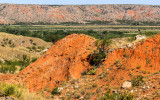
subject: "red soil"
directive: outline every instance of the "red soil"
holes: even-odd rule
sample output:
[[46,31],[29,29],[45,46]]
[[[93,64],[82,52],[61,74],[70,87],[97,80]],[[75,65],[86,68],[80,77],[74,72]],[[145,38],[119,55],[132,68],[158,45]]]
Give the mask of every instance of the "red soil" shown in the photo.
[[0,83],[2,80],[2,82],[10,79],[16,75],[3,74],[0,74]]
[[15,82],[22,83],[28,85],[29,89],[32,91],[37,91],[46,88],[54,89],[53,88],[62,82],[66,80],[70,77],[74,79],[80,77],[82,72],[85,70],[89,70],[93,67],[87,62],[87,58],[90,53],[95,49],[96,49],[94,45],[95,39],[92,38],[88,36],[81,34],[80,35],[76,34],[72,34],[57,42],[40,58],[35,62],[31,64],[26,68],[19,73],[14,79],[13,81]]
[[134,16],[135,15],[135,11],[131,10],[128,10],[127,14],[131,16]]
[[[117,66],[122,67],[120,68],[125,67],[127,69],[138,69],[142,71],[147,71],[145,72],[151,73],[155,72],[160,71],[160,34],[158,35],[157,35],[152,38],[147,39],[146,41],[138,44],[134,47],[125,49],[119,49],[115,51],[114,52],[109,54],[109,57],[106,58],[104,63],[104,67],[107,68]],[[137,67],[139,66],[140,68]]]
[[145,76],[152,73],[159,72],[160,70],[160,34],[148,39],[144,42],[140,43],[135,46],[131,48],[122,49],[118,49],[111,53],[109,53],[109,55],[105,60],[99,69],[98,68],[97,74],[99,74],[108,69],[108,78],[111,79],[105,82],[99,81],[98,84],[101,85],[106,84],[106,83],[113,87],[121,87],[123,82],[126,80],[130,80],[137,75],[141,75]]
[[[82,35],[72,34],[61,40],[57,42],[40,58],[35,62],[31,64],[26,68],[19,73],[12,81],[15,82],[22,83],[28,86],[31,91],[36,91],[47,88],[53,89],[53,88],[69,78],[70,77],[74,79],[79,78],[81,77],[81,73],[86,70],[90,70],[92,67],[87,61],[88,54],[93,53],[91,52],[97,48],[94,45],[95,39],[85,35]],[[135,46],[131,48],[121,49],[116,50],[111,53],[109,53],[109,55],[105,60],[101,67],[97,70],[98,74],[108,69],[108,74],[109,80],[106,80],[107,84],[109,84],[112,86],[121,86],[125,79],[126,80],[132,80],[130,79],[134,77],[134,75],[147,75],[147,74],[156,72],[160,71],[160,34],[150,38],[143,42],[138,44]],[[106,84],[106,83],[102,81],[98,81],[97,85],[102,84]]]
[[100,13],[103,11],[99,9],[94,6],[91,8]]

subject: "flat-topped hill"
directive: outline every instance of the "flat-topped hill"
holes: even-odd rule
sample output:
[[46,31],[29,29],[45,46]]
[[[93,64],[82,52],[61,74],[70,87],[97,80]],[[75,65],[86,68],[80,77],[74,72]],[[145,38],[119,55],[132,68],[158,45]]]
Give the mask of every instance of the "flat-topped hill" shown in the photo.
[[160,6],[148,5],[98,5],[62,5],[64,6],[56,5],[32,5],[12,4],[0,4],[0,23],[3,24],[25,24],[23,23],[30,24],[47,24],[64,23],[68,22],[71,24],[83,23],[102,24],[129,24],[136,25],[138,24],[157,25],[160,20]]

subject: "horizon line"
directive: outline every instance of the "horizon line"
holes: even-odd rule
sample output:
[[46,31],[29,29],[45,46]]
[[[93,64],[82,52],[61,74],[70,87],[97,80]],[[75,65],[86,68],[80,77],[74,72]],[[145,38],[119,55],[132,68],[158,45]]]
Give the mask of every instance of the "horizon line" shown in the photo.
[[[154,6],[154,5],[155,4],[31,4],[33,3],[29,4],[23,4],[9,3],[0,3],[1,4],[9,4],[22,5],[55,5],[59,6],[64,5],[150,5]],[[155,5],[155,6],[160,6],[160,5]]]

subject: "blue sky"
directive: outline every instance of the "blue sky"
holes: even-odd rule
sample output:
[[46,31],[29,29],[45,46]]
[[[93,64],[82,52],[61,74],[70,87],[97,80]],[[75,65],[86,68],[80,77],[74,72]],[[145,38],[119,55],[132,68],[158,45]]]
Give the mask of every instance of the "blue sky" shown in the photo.
[[160,5],[160,0],[0,0],[0,3],[7,3],[22,4],[48,4],[52,5],[57,4],[65,4],[63,5],[68,4],[141,4],[156,5]]

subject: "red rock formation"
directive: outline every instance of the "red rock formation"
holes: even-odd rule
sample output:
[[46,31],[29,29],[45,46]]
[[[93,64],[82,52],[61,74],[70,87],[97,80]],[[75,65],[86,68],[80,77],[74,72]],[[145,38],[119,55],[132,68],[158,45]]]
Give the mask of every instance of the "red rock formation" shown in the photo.
[[76,22],[83,23],[87,21],[104,20],[109,20],[114,22],[117,20],[124,20],[143,21],[156,21],[154,22],[160,21],[160,14],[159,9],[160,11],[160,6],[142,5],[69,5],[59,6],[39,5],[26,5],[6,4],[0,4],[0,18],[1,24],[10,24],[22,22],[25,23],[36,23],[40,22],[47,23],[55,24],[53,23],[72,22]]
[[[119,49],[115,51],[112,53],[110,53],[108,58],[106,58],[105,62],[104,62],[106,66],[104,67],[109,68],[111,66],[115,66],[124,67],[124,66],[128,69],[137,69],[137,68],[141,70],[142,71],[151,72],[149,73],[160,71],[160,34],[148,39],[144,42],[137,44],[135,47],[131,48],[123,49]],[[137,67],[139,66],[140,68]]]
[[[20,72],[17,76],[14,77],[9,81],[21,83],[27,85],[31,91],[36,91],[47,88],[53,89],[53,88],[69,78],[70,77],[74,79],[74,78],[78,78],[80,77],[82,72],[86,70],[89,70],[93,67],[88,63],[87,59],[88,55],[92,53],[92,51],[96,49],[95,44],[94,46],[95,39],[85,35],[72,34],[57,42],[40,58],[35,62],[31,64],[26,68]],[[150,73],[159,72],[160,70],[160,34],[159,34],[155,36],[146,40],[146,41],[142,42],[131,48],[121,49],[116,50],[111,53],[109,53],[109,55],[105,60],[102,65],[98,70],[97,73],[99,73],[107,69],[108,69],[108,78],[112,80],[107,83],[114,86],[120,86],[119,82],[122,82],[121,83],[125,80],[129,80],[135,75],[146,74]]]
[[53,88],[62,82],[66,80],[70,77],[74,79],[74,78],[78,78],[82,75],[81,74],[83,71],[91,69],[93,67],[87,62],[87,58],[88,56],[95,48],[94,43],[95,41],[96,40],[88,36],[81,34],[80,35],[76,34],[72,34],[57,42],[40,58],[35,62],[31,64],[26,68],[19,73],[13,80],[19,83],[22,83],[27,85],[31,91],[37,91],[45,88],[48,87],[51,89]]

